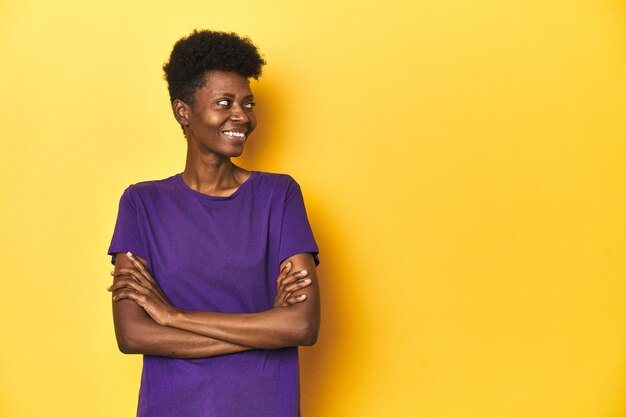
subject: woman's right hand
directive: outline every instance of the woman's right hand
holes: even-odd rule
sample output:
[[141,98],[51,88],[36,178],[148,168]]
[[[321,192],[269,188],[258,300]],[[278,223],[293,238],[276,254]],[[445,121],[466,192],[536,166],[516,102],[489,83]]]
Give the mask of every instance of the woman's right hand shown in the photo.
[[275,307],[288,306],[305,301],[306,299],[306,295],[294,295],[293,293],[300,289],[304,288],[311,285],[311,280],[307,276],[309,271],[303,270],[290,273],[291,267],[291,262],[288,262],[281,271],[276,281],[277,287],[277,291],[273,306]]

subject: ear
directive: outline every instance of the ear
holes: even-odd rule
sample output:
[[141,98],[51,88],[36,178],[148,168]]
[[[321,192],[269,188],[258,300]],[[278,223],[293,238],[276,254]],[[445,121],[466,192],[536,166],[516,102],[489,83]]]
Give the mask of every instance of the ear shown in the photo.
[[190,122],[191,109],[190,106],[179,99],[175,99],[172,103],[172,109],[174,116],[180,125],[184,126],[188,126]]

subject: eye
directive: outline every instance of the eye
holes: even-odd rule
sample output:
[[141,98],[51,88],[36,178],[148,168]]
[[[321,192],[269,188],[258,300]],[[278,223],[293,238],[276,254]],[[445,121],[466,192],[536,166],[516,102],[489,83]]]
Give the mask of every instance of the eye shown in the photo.
[[216,102],[219,106],[222,106],[226,107],[230,106],[230,100],[225,99],[221,99]]
[[255,107],[256,103],[252,102],[251,102],[244,104],[244,107],[247,109],[253,109]]

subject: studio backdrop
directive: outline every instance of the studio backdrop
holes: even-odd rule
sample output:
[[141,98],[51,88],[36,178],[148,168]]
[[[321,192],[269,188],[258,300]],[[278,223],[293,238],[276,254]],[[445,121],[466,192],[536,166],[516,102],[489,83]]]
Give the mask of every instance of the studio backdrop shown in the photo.
[[252,38],[268,63],[260,80],[252,83],[259,125],[236,163],[248,169],[291,174],[301,185],[320,254],[319,278],[322,291],[322,323],[318,344],[301,350],[302,411],[305,417],[421,416],[426,417],[625,417],[626,413],[626,2],[614,0],[491,0],[289,1],[187,2],[3,0],[0,4],[0,199],[3,269],[0,278],[0,415],[10,417],[134,416],[142,359],[118,352],[111,315],[109,246],[121,193],[131,183],[171,176],[184,170],[185,140],[171,113],[162,68],[175,41],[195,28],[233,31]]

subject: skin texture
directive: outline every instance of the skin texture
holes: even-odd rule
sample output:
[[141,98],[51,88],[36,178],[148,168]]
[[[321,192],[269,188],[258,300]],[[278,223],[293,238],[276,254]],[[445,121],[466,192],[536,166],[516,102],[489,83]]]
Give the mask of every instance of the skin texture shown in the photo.
[[[124,316],[116,317],[115,312],[120,310],[119,304],[131,302],[130,307],[139,307],[143,310],[144,318],[161,327],[180,330],[211,339],[209,357],[212,350],[228,353],[244,350],[248,348],[263,348],[268,349],[302,345],[311,345],[315,343],[319,326],[319,291],[313,258],[310,253],[302,253],[287,258],[281,265],[281,272],[277,279],[278,292],[273,308],[259,313],[233,314],[199,311],[184,311],[171,305],[154,280],[146,267],[146,263],[140,258],[119,253],[115,261],[126,258],[112,274],[115,276],[114,283],[109,289],[113,294],[114,316],[122,321],[116,324],[116,333],[121,350],[132,350],[128,353],[145,353],[143,350],[153,344],[161,345],[163,341],[155,339],[153,334],[146,334],[155,327],[144,321],[138,322],[124,322]],[[193,351],[173,349],[176,357],[192,357]],[[120,266],[129,262],[130,266]],[[138,335],[140,340],[134,340]]]
[[[178,358],[200,358],[244,351],[247,347],[230,343],[174,328],[159,325],[148,315],[144,309],[131,299],[124,299],[117,301],[113,301],[113,314],[116,337],[120,351],[127,354],[140,354],[173,357]],[[116,257],[116,270],[134,267],[131,261],[124,253],[118,253]],[[120,277],[114,277],[114,285],[119,282]]]
[[[186,184],[196,191],[215,196],[229,196],[249,177],[250,172],[234,165],[229,158],[241,156],[246,141],[256,126],[256,117],[254,113],[254,99],[247,79],[235,73],[220,71],[208,72],[206,85],[196,91],[194,102],[191,106],[178,99],[172,103],[173,114],[183,128],[188,146],[186,165],[182,175]],[[244,140],[227,136],[224,132],[230,131],[245,133]]]
[[[273,308],[262,312],[246,314],[232,314],[203,311],[187,311],[176,308],[168,300],[152,277],[145,260],[130,254],[119,253],[116,257],[113,285],[109,289],[112,293],[115,330],[119,348],[123,352],[183,358],[197,358],[233,353],[255,348],[269,349],[314,344],[317,338],[320,319],[319,289],[316,268],[311,253],[300,253],[285,259],[280,266],[281,271],[277,278],[277,293]],[[214,196],[229,196],[249,178],[250,172],[234,165],[230,158],[241,155],[246,141],[256,126],[253,97],[247,78],[231,72],[213,71],[206,74],[206,85],[196,90],[194,102],[190,105],[175,99],[171,106],[175,117],[182,127],[188,144],[185,170],[182,175],[186,184],[195,191]],[[234,138],[227,135],[227,131],[243,133],[244,138]]]

